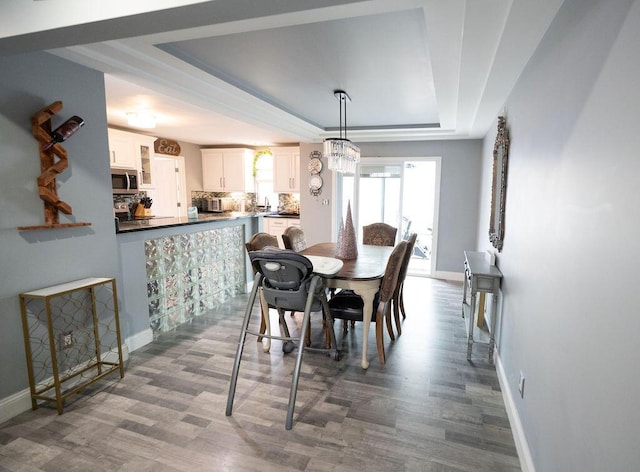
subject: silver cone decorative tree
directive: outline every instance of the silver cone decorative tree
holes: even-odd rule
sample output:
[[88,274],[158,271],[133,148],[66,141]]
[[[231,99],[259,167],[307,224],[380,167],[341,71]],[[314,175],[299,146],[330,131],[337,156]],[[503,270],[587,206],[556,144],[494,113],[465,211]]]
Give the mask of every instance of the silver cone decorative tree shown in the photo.
[[344,226],[341,243],[339,247],[339,254],[336,256],[341,259],[348,260],[356,259],[358,254],[357,247],[356,235],[351,212],[350,201],[348,201],[347,211]]
[[336,252],[336,256],[340,256],[342,249],[344,230],[344,221],[342,217],[341,216],[340,222],[339,229],[337,237]]

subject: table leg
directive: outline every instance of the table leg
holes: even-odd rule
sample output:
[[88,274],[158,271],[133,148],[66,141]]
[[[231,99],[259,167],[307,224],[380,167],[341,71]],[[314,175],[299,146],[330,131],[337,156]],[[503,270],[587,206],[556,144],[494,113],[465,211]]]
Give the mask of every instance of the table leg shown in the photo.
[[470,361],[471,359],[473,340],[473,334],[474,322],[476,299],[476,293],[472,291],[470,298],[470,302],[469,319],[467,320],[468,324],[468,337],[467,356],[467,360]]
[[465,318],[464,307],[466,303],[467,293],[467,286],[466,271],[465,273],[465,279],[463,283],[463,290],[462,309],[462,318]]
[[494,356],[495,338],[494,334],[495,332],[496,319],[497,307],[497,295],[494,293],[492,296],[492,304],[491,327],[490,331],[489,352],[489,363],[493,364],[494,360]]
[[[362,368],[366,369],[369,367],[369,363],[367,359],[367,347],[369,331],[372,316],[373,306],[373,302],[375,295],[379,288],[379,282],[374,286],[351,286],[354,292],[362,297],[364,303],[363,308],[363,329],[362,352],[362,357],[361,364]],[[383,322],[383,320],[379,320],[378,322]]]
[[381,279],[365,280],[350,280],[331,278],[325,281],[327,287],[332,288],[350,289],[363,298],[363,332],[362,355],[361,365],[363,369],[367,369],[369,365],[367,358],[367,350],[368,338],[373,308],[373,301],[381,283]]

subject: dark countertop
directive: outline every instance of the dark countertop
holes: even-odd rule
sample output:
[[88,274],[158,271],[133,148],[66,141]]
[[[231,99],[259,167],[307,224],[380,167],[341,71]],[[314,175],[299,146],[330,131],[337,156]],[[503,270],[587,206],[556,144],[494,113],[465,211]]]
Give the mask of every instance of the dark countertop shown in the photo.
[[301,215],[297,214],[286,214],[270,213],[266,213],[268,214],[263,214],[264,217],[269,218],[284,218],[299,219]]
[[116,229],[116,233],[125,233],[139,231],[151,230],[161,228],[189,225],[205,223],[217,221],[231,220],[252,217],[279,216],[265,213],[231,212],[225,212],[223,213],[199,213],[197,219],[192,219],[185,217],[157,217],[142,219],[128,220],[119,222]]

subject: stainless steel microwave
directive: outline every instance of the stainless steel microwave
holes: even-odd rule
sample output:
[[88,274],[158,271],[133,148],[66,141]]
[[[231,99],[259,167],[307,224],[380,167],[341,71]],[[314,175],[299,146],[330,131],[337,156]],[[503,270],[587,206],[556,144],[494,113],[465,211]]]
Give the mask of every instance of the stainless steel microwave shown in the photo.
[[133,170],[115,169],[111,169],[112,187],[112,194],[135,194],[139,192],[137,172]]

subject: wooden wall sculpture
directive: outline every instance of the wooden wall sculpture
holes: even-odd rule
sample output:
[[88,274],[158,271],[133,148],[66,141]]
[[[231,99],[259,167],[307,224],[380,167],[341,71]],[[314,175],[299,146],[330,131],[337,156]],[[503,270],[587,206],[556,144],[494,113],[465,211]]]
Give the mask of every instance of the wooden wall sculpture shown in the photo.
[[41,110],[32,117],[32,133],[38,142],[41,167],[41,173],[37,180],[39,197],[44,201],[44,225],[18,227],[18,230],[31,230],[74,227],[81,226],[88,226],[92,224],[85,222],[59,223],[59,211],[67,215],[72,215],[72,209],[69,204],[59,199],[57,192],[56,177],[68,167],[67,153],[60,143],[56,143],[47,150],[43,150],[44,146],[52,141],[51,117],[63,108],[62,101],[56,101]]

